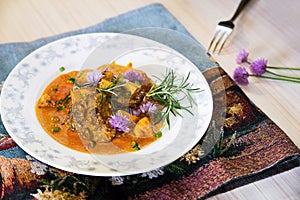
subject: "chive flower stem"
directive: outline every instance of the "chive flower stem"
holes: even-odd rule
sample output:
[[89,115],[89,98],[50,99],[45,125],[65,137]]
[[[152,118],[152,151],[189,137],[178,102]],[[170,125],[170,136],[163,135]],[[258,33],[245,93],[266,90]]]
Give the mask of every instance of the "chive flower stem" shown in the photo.
[[300,68],[286,67],[271,66],[267,66],[267,68],[274,69],[287,70],[300,70]]
[[300,80],[300,77],[296,77],[279,74],[268,70],[265,71],[268,72],[268,73],[276,76],[285,78],[290,79]]
[[253,76],[256,77],[269,79],[278,80],[291,82],[300,83],[300,80],[294,79],[282,78],[278,77],[274,77],[261,75],[249,74],[249,76]]

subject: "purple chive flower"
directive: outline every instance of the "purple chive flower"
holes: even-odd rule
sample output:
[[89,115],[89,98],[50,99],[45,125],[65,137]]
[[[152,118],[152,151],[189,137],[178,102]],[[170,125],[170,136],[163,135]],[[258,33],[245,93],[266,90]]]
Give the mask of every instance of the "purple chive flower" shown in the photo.
[[139,81],[140,83],[143,79],[143,78],[142,74],[133,70],[130,70],[126,71],[123,75],[123,77],[131,82]]
[[235,82],[241,85],[248,85],[249,81],[248,80],[249,75],[246,69],[244,68],[246,67],[242,67],[241,66],[237,67],[234,71],[233,78]]
[[91,72],[88,72],[87,75],[87,82],[92,84],[95,88],[96,87],[103,76],[103,75],[100,71],[96,70],[95,70]]
[[130,114],[131,114],[135,116],[139,116],[141,114],[141,110],[140,109],[134,110],[136,109],[131,109],[129,110]]
[[143,104],[140,106],[140,109],[143,114],[144,113],[150,113],[156,111],[157,108],[156,105],[152,104],[154,103],[148,102]]
[[242,49],[238,54],[236,60],[237,64],[241,64],[248,61],[249,52],[245,51],[247,50]]
[[254,61],[250,64],[250,66],[249,67],[251,72],[256,75],[261,75],[266,72],[267,62],[267,60],[265,59],[258,59]]
[[120,114],[116,114],[112,116],[109,120],[110,125],[115,129],[118,131],[123,132],[128,132],[129,130],[129,119],[126,117]]

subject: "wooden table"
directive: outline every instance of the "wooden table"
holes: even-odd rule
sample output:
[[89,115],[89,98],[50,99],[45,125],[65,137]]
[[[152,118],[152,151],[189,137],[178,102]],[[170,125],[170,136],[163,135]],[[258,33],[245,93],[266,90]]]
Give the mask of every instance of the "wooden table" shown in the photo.
[[[207,47],[213,34],[218,21],[230,18],[240,0],[145,0],[128,1],[124,0],[88,0],[84,1],[80,0],[0,0],[0,43],[32,41],[36,39],[83,28],[99,23],[103,20],[152,3],[158,2],[164,5],[188,30],[200,43]],[[300,1],[296,0],[283,1],[279,0],[266,0],[262,1],[252,0],[245,10],[236,22],[236,28],[221,54],[213,56],[230,75],[236,66],[235,59],[237,53],[240,49],[244,48],[250,52],[250,58],[255,59],[261,57],[269,59],[269,65],[299,67],[300,43],[299,33],[300,29],[299,13]],[[300,147],[300,84],[252,78],[249,85],[242,88],[249,98],[271,118],[279,127],[285,131],[298,147]],[[210,199],[295,199],[300,196],[300,167],[286,172],[236,189],[213,197]],[[300,70],[286,73],[300,77]]]

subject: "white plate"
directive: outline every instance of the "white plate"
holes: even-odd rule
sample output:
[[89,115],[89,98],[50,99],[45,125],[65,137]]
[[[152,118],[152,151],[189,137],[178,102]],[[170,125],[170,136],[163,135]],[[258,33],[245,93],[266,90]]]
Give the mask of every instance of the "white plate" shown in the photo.
[[[81,174],[101,176],[114,176],[140,173],[152,170],[168,164],[182,156],[198,142],[204,134],[210,122],[213,108],[212,96],[208,84],[200,71],[186,58],[172,49],[151,40],[135,36],[129,36],[132,40],[128,43],[128,35],[109,33],[96,33],[79,35],[62,39],[48,44],[36,50],[22,60],[12,71],[5,82],[1,95],[1,113],[3,122],[8,132],[18,145],[30,155],[43,162],[59,169]],[[191,75],[190,80],[195,87],[200,87],[204,91],[193,96],[197,104],[192,109],[194,116],[182,111],[183,117],[172,118],[172,129],[163,131],[163,137],[149,146],[137,152],[125,154],[106,156],[85,154],[68,148],[58,143],[47,134],[40,125],[35,114],[35,104],[44,89],[54,78],[60,74],[59,68],[63,65],[67,71],[80,70],[81,66],[88,67],[100,61],[95,57],[99,44],[106,48],[107,52],[116,50],[116,45],[107,45],[113,40],[117,46],[125,40],[126,48],[132,49],[112,57],[118,63],[126,65],[129,61],[133,62],[134,67],[143,69],[150,75],[164,73],[166,68],[173,68],[179,76],[186,76],[190,71]],[[138,40],[138,46],[133,45],[132,41]]]

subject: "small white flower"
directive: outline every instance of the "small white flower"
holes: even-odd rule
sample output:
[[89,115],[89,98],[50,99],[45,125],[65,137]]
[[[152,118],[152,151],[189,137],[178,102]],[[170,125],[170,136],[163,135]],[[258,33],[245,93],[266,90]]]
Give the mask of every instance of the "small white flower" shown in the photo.
[[32,156],[28,155],[25,156],[27,160],[31,161],[35,161],[35,160]]
[[31,167],[31,172],[36,174],[39,175],[43,175],[47,172],[48,168],[48,166],[38,161],[34,158],[29,155],[26,155],[26,159],[29,161],[31,161],[30,165]]
[[147,172],[145,172],[140,175],[143,177],[148,177],[149,179],[156,178],[159,176],[164,174],[164,170],[163,172],[162,168],[160,168]]
[[30,164],[31,168],[31,172],[36,174],[39,175],[43,175],[47,172],[48,168],[48,166],[44,164],[37,161],[34,161]]
[[39,189],[37,189],[37,193],[35,194],[31,194],[31,196],[32,196],[37,200],[43,200],[43,196],[42,198],[43,194],[43,192]]
[[115,176],[111,177],[111,179],[109,179],[112,183],[112,185],[122,185],[124,180],[124,178],[120,176]]

